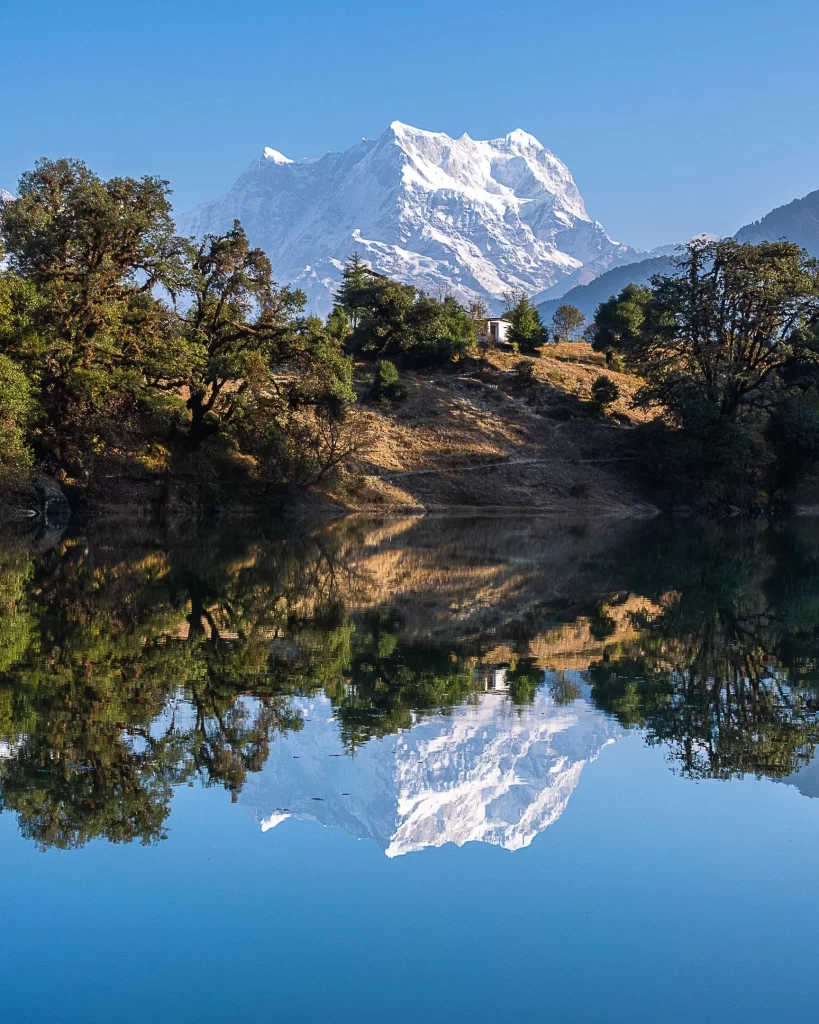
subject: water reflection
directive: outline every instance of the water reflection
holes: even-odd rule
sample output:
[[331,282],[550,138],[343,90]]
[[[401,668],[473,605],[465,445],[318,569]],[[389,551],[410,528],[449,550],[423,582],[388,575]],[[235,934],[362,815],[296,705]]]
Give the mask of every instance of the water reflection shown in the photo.
[[689,776],[725,778],[748,773],[794,782],[806,794],[819,727],[819,530],[809,524],[672,527],[666,524],[561,524],[532,520],[343,522],[286,536],[257,528],[169,532],[98,525],[85,536],[17,536],[0,544],[0,808],[15,813],[22,833],[44,848],[80,846],[94,838],[150,843],[163,838],[175,786],[193,781],[219,786],[253,808],[268,829],[289,815],[315,818],[379,840],[390,854],[474,838],[518,849],[559,816],[585,764],[625,729],[638,728],[647,742],[664,744],[673,768]]
[[277,742],[263,771],[249,781],[241,800],[250,806],[266,832],[291,816],[341,828],[358,837],[377,841],[391,857],[446,843],[487,842],[513,851],[529,845],[534,837],[559,818],[579,780],[582,768],[623,732],[612,721],[580,699],[569,705],[556,703],[544,687],[525,707],[516,707],[505,694],[483,693],[449,713],[419,720],[407,730],[364,745],[353,758],[343,756],[343,740],[336,723],[332,702],[322,695],[303,703],[306,728]]

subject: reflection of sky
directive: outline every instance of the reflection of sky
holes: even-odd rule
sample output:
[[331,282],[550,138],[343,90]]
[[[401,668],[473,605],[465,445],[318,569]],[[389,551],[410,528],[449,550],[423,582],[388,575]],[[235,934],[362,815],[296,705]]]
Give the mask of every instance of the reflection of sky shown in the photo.
[[669,771],[663,747],[646,747],[638,737],[607,746],[596,761],[587,765],[559,821],[512,857],[486,842],[426,849],[417,855],[387,859],[375,843],[356,842],[349,833],[292,818],[267,835],[218,788],[181,787],[174,796],[167,840],[150,848],[95,842],[78,851],[41,853],[18,833],[14,814],[0,815],[0,896],[5,944],[0,964],[4,1024],[111,1024],[223,1024],[227,1021],[293,1024],[415,1024],[419,1021],[488,1024],[689,1024],[693,1020],[733,1024],[814,1019],[816,939],[819,883],[814,861],[819,838],[819,801],[803,799],[792,787],[754,779],[693,782]]
[[530,705],[516,706],[504,694],[488,693],[445,714],[420,718],[411,729],[366,743],[351,757],[345,752],[330,701],[323,697],[301,701],[305,722],[303,730],[276,739],[262,773],[249,777],[239,800],[252,808],[265,832],[291,817],[313,820],[380,843],[389,857],[450,843],[485,842],[514,851],[528,846],[536,835],[558,820],[578,782],[582,768],[622,733],[615,723],[581,699],[565,705],[556,704],[543,687]]

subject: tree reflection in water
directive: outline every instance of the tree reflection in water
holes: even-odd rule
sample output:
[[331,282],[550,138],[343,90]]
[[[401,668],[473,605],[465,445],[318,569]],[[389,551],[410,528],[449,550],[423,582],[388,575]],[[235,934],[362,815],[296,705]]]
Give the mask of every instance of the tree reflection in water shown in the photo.
[[522,708],[544,684],[559,705],[581,698],[577,678],[587,679],[593,704],[628,727],[640,727],[649,743],[664,743],[682,772],[695,777],[788,776],[812,758],[819,733],[819,532],[808,525],[709,527],[558,525],[535,519],[525,523],[465,522],[341,523],[288,536],[250,528],[187,532],[179,537],[95,526],[87,536],[17,536],[0,544],[0,808],[16,813],[22,833],[42,847],[77,847],[94,838],[150,843],[163,838],[174,787],[195,779],[239,794],[249,773],[262,770],[276,735],[303,727],[297,698],[323,691],[330,699],[348,752],[494,690]]

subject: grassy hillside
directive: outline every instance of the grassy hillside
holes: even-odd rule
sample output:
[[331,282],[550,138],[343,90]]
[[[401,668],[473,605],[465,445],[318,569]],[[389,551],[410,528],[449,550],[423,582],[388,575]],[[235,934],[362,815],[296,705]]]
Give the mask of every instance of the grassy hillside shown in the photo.
[[[620,388],[620,397],[605,417],[596,411],[590,401],[592,384],[605,368],[602,356],[583,343],[548,346],[540,357],[524,357],[495,350],[484,364],[464,363],[447,374],[406,373],[403,377],[406,399],[386,406],[368,400],[369,378],[360,376],[361,409],[369,421],[373,441],[330,496],[347,508],[366,510],[390,508],[421,510],[481,509],[627,513],[647,500],[637,479],[635,455],[631,445],[633,427],[640,417],[628,408],[637,380],[628,374],[609,372]],[[522,361],[532,366],[535,383],[524,386],[514,368]]]

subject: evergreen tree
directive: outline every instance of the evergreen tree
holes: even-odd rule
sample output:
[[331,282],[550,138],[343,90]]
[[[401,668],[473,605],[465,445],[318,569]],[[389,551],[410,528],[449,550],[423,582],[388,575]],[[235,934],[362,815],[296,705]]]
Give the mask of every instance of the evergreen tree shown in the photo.
[[373,273],[357,251],[347,258],[342,275],[342,282],[335,296],[335,305],[346,314],[354,331],[358,326],[361,312],[366,302],[366,293],[372,282]]
[[516,344],[521,352],[528,353],[536,353],[538,349],[548,341],[548,331],[542,323],[538,309],[525,294],[517,293],[509,296],[507,308],[503,315],[512,325],[509,334],[509,339],[512,344]]

